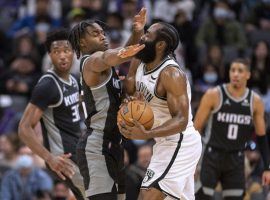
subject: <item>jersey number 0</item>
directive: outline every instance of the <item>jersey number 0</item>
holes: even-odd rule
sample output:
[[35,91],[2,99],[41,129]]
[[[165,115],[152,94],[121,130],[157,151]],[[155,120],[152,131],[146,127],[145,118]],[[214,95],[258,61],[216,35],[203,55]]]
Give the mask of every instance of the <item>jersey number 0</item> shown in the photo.
[[228,139],[232,140],[236,140],[238,135],[238,125],[234,124],[230,124],[228,128],[228,134],[227,135]]

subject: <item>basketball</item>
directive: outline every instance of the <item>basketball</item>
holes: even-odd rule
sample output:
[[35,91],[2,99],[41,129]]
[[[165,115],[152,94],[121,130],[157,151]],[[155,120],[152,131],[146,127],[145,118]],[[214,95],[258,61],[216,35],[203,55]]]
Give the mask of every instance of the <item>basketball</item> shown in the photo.
[[154,121],[154,115],[151,107],[145,102],[137,100],[136,100],[128,102],[129,103],[123,106],[122,106],[118,112],[117,119],[118,122],[123,121],[129,126],[134,126],[133,122],[129,119],[133,119],[136,120],[145,127],[146,130],[150,130],[152,128]]

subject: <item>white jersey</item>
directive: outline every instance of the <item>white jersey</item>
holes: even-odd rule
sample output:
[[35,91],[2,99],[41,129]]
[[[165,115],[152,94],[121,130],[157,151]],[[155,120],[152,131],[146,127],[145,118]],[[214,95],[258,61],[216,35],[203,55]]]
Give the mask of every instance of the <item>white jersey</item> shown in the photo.
[[[146,72],[145,66],[144,62],[140,64],[137,70],[136,77],[136,91],[141,92],[149,103],[153,111],[154,115],[154,123],[153,128],[161,125],[167,121],[172,118],[167,103],[166,98],[158,96],[156,89],[160,74],[166,67],[175,67],[181,70],[180,65],[179,67],[178,63],[173,59],[167,56],[162,63],[150,71]],[[189,110],[188,123],[186,129],[183,133],[187,132],[191,129],[194,130],[192,119],[192,113],[190,101],[191,101],[191,90],[190,85],[187,77],[186,81],[187,85],[187,92],[189,100]],[[166,137],[166,138],[178,140],[179,136],[172,135]],[[156,138],[154,139],[158,140],[161,138]]]

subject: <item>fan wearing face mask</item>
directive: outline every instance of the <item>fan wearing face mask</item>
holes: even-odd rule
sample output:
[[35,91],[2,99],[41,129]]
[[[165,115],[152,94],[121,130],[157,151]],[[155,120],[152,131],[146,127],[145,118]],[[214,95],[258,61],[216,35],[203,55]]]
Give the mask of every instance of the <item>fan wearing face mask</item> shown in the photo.
[[205,21],[200,28],[196,39],[196,43],[199,48],[203,48],[203,47],[215,44],[221,45],[219,46],[223,47],[233,47],[237,50],[244,50],[247,45],[246,37],[242,29],[240,24],[235,20],[235,14],[230,8],[227,2],[223,1],[219,1],[215,3],[212,13],[212,17]]

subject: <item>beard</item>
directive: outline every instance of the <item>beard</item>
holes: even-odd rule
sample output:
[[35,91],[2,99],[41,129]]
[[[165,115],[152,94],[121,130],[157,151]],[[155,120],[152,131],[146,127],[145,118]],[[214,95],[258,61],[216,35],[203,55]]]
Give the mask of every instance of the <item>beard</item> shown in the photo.
[[156,57],[156,53],[155,46],[157,42],[157,41],[153,40],[155,41],[142,42],[140,43],[145,45],[145,47],[135,55],[135,58],[139,59],[143,62],[145,63],[149,63],[153,61],[154,61],[155,57]]

